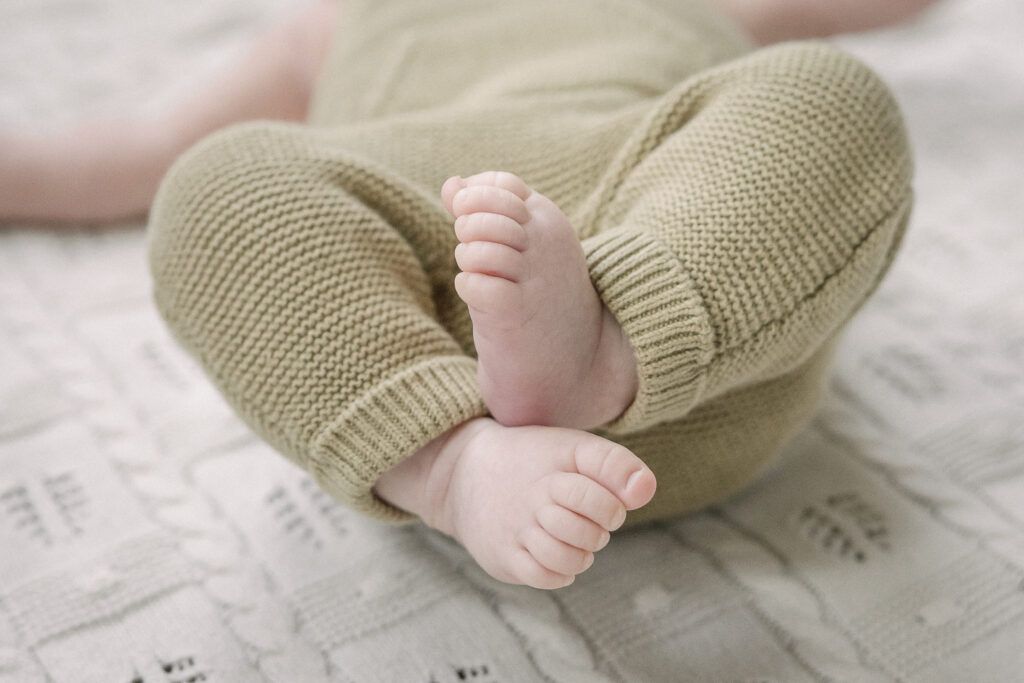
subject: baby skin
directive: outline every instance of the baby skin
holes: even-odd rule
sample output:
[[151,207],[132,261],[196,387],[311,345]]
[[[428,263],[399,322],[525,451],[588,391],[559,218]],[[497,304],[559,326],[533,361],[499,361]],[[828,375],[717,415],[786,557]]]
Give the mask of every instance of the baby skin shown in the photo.
[[594,555],[625,520],[626,512],[646,505],[654,495],[657,481],[649,468],[628,449],[582,430],[617,418],[634,399],[638,383],[635,357],[617,321],[603,305],[589,279],[582,247],[565,215],[550,201],[510,173],[488,172],[465,178],[450,178],[442,189],[442,201],[455,218],[456,260],[461,270],[454,283],[473,320],[481,392],[494,418],[472,419],[438,438],[382,476],[374,489],[382,498],[421,517],[425,523],[457,539],[485,571],[498,580],[546,589],[563,588],[594,563]]

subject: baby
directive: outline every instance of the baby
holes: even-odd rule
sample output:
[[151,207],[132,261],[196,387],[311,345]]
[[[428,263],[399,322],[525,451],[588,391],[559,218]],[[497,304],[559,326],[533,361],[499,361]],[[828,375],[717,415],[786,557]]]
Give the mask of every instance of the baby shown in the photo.
[[[630,524],[682,514],[721,499],[753,477],[813,411],[835,337],[891,263],[910,210],[910,158],[899,114],[885,86],[860,63],[826,46],[795,43],[751,52],[750,37],[764,43],[876,26],[909,15],[926,2],[774,2],[646,0],[562,3],[351,2],[344,4],[333,44],[327,40],[337,6],[322,2],[267,38],[232,75],[163,122],[128,130],[122,145],[111,144],[114,127],[67,137],[73,168],[62,167],[54,143],[10,140],[0,170],[0,214],[25,219],[111,219],[144,211],[171,161],[190,147],[164,178],[149,217],[156,302],[172,329],[248,423],[340,500],[379,519],[420,520],[458,539],[485,571],[501,581],[555,589],[572,583],[630,514]],[[232,127],[191,146],[207,132],[255,117],[312,123],[259,122]]]

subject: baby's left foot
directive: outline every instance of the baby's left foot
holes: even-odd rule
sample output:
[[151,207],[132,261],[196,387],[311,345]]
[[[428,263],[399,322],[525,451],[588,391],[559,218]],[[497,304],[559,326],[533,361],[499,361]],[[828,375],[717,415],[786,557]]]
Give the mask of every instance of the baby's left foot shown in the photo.
[[591,283],[582,246],[567,218],[552,201],[528,187],[521,179],[511,173],[487,172],[466,178],[452,177],[442,187],[443,202],[454,217],[459,244],[454,255],[462,271],[455,279],[456,290],[468,307],[474,326],[474,339],[479,361],[479,384],[484,399],[493,416],[503,425],[545,425],[588,429],[618,418],[634,399],[638,383],[635,357],[618,322],[602,303]]
[[625,448],[588,432],[548,427],[503,427],[490,418],[478,418],[457,426],[381,476],[374,489],[383,499],[420,516],[427,524],[457,539],[485,571],[498,580],[546,589],[565,587],[594,562],[594,554],[609,542],[610,533],[624,524],[626,513],[649,503],[658,485],[652,471],[636,456]]

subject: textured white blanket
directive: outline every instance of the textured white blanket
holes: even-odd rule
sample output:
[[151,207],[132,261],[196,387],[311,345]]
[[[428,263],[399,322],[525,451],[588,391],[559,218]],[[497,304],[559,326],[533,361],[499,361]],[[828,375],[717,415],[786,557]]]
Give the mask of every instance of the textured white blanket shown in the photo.
[[[1024,5],[1017,0],[948,0],[915,26],[838,41],[883,72],[905,107],[918,155],[918,209],[892,276],[850,329],[821,415],[788,449],[782,462],[745,493],[705,514],[618,537],[568,590],[541,592],[492,582],[449,540],[420,528],[395,529],[362,519],[329,501],[306,477],[251,436],[169,338],[150,304],[142,230],[0,231],[0,681],[72,683],[406,681],[413,683],[553,681],[1024,681],[1024,210],[1024,52]],[[0,0],[0,127],[42,128],[130,107],[160,107],[228,57],[254,28],[296,5],[290,0]]]

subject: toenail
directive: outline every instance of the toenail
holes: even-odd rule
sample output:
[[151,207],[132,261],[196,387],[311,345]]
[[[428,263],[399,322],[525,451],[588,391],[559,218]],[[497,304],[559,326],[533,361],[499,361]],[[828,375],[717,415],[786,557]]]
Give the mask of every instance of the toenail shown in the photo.
[[641,469],[642,470],[638,470],[631,475],[627,481],[626,488],[627,490],[631,489],[638,479],[645,471]]

